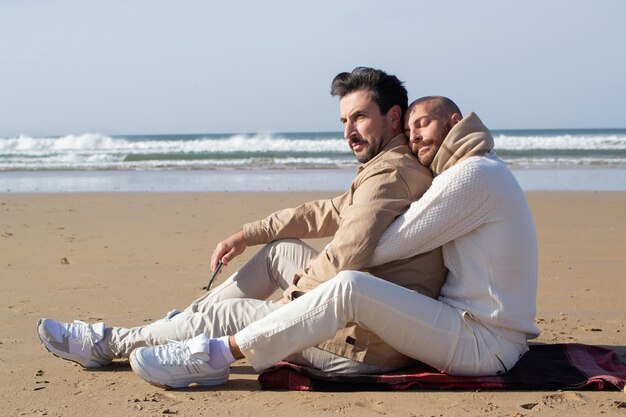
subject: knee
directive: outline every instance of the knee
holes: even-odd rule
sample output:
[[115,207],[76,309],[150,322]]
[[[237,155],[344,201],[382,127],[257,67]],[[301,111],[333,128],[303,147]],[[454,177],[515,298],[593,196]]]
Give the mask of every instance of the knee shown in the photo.
[[293,238],[282,239],[276,240],[267,244],[266,244],[265,248],[269,251],[274,252],[280,252],[286,248],[295,245],[301,246],[305,244],[301,240]]
[[343,270],[345,271],[341,271],[336,275],[336,279],[339,281],[346,282],[354,282],[359,280],[359,276],[365,273],[362,273],[364,272],[349,270]]
[[347,270],[338,273],[335,278],[331,280],[334,285],[344,287],[342,288],[353,290],[365,284],[369,280],[373,278],[371,274],[359,271]]
[[280,239],[269,243],[264,246],[259,252],[259,254],[263,254],[265,256],[274,257],[281,254],[287,250],[294,245],[303,245],[303,242],[297,239]]
[[362,303],[359,301],[366,295],[371,293],[370,283],[376,279],[370,274],[358,271],[347,270],[339,272],[334,278],[326,282],[318,287],[321,292],[325,294],[327,298],[336,300],[337,311],[341,311],[340,315],[348,321],[354,321],[355,317],[355,311]]

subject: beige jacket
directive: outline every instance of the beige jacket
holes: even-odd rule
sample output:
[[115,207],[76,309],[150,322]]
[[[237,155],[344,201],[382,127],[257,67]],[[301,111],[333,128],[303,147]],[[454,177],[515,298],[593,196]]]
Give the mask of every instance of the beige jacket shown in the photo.
[[[403,212],[428,189],[432,181],[432,175],[429,170],[421,165],[409,150],[404,135],[398,135],[387,144],[380,153],[358,169],[358,173],[349,190],[334,199],[313,201],[294,208],[277,211],[264,219],[244,225],[244,235],[248,245],[262,244],[284,238],[314,238],[334,236],[329,245],[302,270],[296,274],[293,285],[284,292],[287,297],[293,299],[332,278],[343,270],[365,270],[373,275],[434,298],[438,296],[446,274],[440,248],[408,259],[399,260],[368,269],[375,246],[383,232],[399,214]],[[323,349],[345,357],[383,367],[400,366],[410,363],[410,359],[398,353],[373,334],[351,324],[338,332],[336,337],[319,345]]]

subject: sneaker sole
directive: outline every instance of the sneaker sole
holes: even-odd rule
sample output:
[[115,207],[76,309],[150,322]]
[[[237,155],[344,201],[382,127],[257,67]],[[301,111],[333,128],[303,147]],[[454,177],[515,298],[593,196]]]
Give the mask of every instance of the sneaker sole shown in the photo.
[[51,345],[49,343],[46,339],[42,337],[39,331],[39,327],[44,319],[39,319],[37,323],[37,333],[42,343],[47,350],[56,357],[65,360],[75,363],[87,369],[99,368],[103,366],[103,365],[93,361],[90,361],[83,363],[76,359],[76,357],[66,352],[63,352],[56,349]]
[[149,374],[145,372],[141,366],[136,361],[134,357],[134,350],[129,357],[129,362],[131,367],[134,372],[147,382],[157,387],[165,389],[177,389],[186,388],[193,384],[196,384],[200,386],[216,386],[225,384],[229,378],[229,369],[226,369],[224,376],[220,378],[216,377],[210,379],[188,382],[183,382],[168,384],[158,381]]

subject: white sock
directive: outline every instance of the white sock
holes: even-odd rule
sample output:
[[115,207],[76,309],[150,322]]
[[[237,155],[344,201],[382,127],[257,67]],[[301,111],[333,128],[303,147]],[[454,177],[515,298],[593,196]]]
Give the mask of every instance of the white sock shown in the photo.
[[209,343],[210,359],[208,363],[212,368],[216,369],[220,369],[228,366],[236,360],[232,354],[229,343],[229,336],[225,336],[218,338],[214,339],[210,339]]

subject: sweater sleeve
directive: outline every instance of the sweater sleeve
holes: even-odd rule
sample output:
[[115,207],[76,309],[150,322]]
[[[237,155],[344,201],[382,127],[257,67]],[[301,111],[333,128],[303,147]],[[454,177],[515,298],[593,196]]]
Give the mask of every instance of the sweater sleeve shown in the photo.
[[491,205],[487,184],[479,166],[475,162],[477,158],[471,158],[449,169],[434,179],[432,185],[422,197],[411,205],[408,210],[396,219],[386,230],[381,237],[373,255],[371,266],[377,266],[394,260],[408,258],[429,251],[453,240],[475,229],[485,221]]

